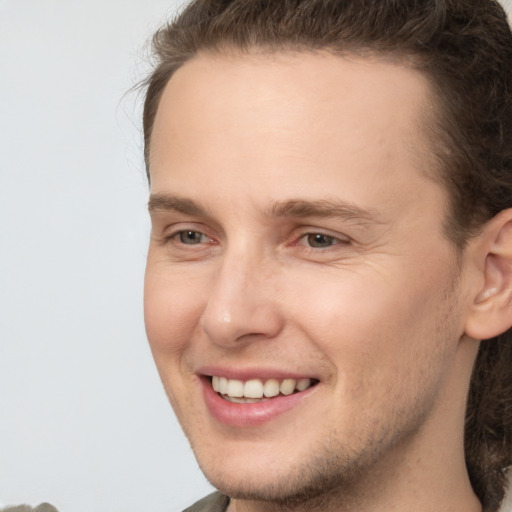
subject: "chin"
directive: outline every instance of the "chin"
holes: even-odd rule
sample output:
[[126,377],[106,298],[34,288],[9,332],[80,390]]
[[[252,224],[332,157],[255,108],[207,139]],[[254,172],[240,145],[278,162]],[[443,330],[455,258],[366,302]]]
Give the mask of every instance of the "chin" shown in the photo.
[[414,437],[423,422],[421,417],[414,415],[399,428],[392,428],[385,424],[375,425],[373,431],[361,432],[352,431],[343,435],[335,431],[318,437],[315,441],[311,441],[311,436],[295,432],[278,442],[266,443],[264,438],[252,440],[210,438],[210,443],[206,442],[204,436],[199,437],[201,442],[192,447],[202,471],[213,486],[231,498],[267,502],[291,506],[295,503],[310,503],[312,508],[332,499],[356,497],[358,491],[368,484],[372,486],[376,474],[401,452]]
[[375,453],[349,453],[341,448],[333,451],[324,443],[313,451],[310,445],[306,453],[300,450],[290,453],[276,453],[277,450],[252,450],[240,449],[236,453],[226,450],[214,455],[210,451],[206,457],[202,457],[201,450],[195,452],[201,469],[210,483],[224,494],[232,498],[288,505],[326,499],[330,495],[348,494],[368,468],[373,464]]
[[254,465],[247,461],[247,468],[243,470],[231,471],[229,467],[219,468],[210,471],[206,468],[201,468],[212,485],[226,495],[236,499],[267,502],[290,506],[296,503],[304,504],[309,502],[326,500],[331,495],[347,494],[358,476],[359,472],[355,463],[350,470],[338,461],[327,461],[318,459],[306,464],[298,465],[282,464],[276,464],[262,468]]

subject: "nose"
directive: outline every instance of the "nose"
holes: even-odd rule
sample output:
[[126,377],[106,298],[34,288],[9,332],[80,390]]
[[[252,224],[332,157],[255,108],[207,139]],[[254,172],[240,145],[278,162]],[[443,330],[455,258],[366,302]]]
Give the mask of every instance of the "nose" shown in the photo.
[[244,253],[223,258],[221,269],[214,278],[207,301],[200,320],[200,324],[203,330],[213,343],[226,347],[240,346],[241,343],[259,339],[270,339],[276,337],[282,329],[284,322],[278,302],[278,293],[276,285],[276,270],[272,271],[271,266],[256,258],[247,257]]

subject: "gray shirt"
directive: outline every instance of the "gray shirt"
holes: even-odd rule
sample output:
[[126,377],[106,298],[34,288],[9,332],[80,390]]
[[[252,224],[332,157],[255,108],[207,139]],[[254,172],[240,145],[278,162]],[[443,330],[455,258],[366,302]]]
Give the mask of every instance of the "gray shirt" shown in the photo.
[[225,512],[229,504],[229,498],[219,492],[215,492],[197,502],[193,505],[182,512]]

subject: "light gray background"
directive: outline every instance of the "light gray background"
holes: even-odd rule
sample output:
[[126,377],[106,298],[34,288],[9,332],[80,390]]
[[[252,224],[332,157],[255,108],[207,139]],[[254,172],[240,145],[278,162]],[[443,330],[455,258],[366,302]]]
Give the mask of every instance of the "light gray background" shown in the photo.
[[0,0],[0,489],[0,504],[51,501],[62,512],[176,512],[210,491],[171,412],[157,376],[145,338],[142,315],[142,282],[149,227],[145,208],[147,188],[143,170],[140,125],[140,96],[125,93],[144,75],[147,65],[144,43],[179,2],[170,0]]
[[156,27],[175,10],[176,2],[157,0],[0,0],[0,504],[51,501],[62,512],[178,511],[211,490],[198,469],[164,394],[145,337],[142,313],[142,284],[149,227],[146,212],[147,188],[143,170],[140,125],[140,96],[125,93],[143,76],[147,66],[145,43]]

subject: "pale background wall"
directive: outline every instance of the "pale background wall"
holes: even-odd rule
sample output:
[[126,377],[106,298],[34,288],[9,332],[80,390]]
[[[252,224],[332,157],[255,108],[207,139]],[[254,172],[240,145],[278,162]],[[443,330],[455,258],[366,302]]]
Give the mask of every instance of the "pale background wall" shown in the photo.
[[142,316],[142,283],[148,228],[145,206],[147,192],[142,163],[139,122],[140,102],[136,95],[122,96],[145,73],[144,42],[179,2],[171,0],[0,0],[0,504],[51,501],[63,512],[176,512],[211,490],[199,471],[163,394],[145,339]]
[[177,7],[171,0],[0,0],[0,504],[51,501],[62,512],[178,511],[210,490],[199,471],[162,391],[145,338],[142,315],[142,283],[148,231],[145,207],[147,191],[141,156],[141,138],[136,95],[122,96],[144,74],[144,43],[156,27]]

